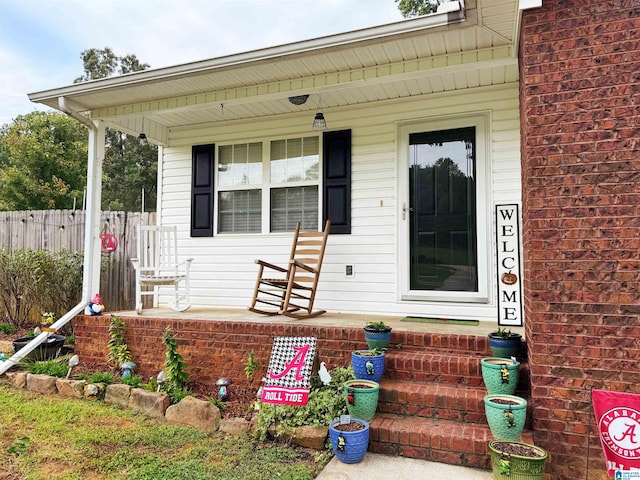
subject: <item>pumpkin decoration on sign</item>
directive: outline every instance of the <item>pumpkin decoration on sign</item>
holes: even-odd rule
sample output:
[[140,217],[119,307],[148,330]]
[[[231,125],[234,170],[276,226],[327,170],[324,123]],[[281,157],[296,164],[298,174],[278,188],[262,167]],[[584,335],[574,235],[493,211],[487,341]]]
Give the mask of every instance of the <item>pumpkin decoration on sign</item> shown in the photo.
[[501,277],[501,281],[506,285],[513,285],[517,283],[518,279],[517,275],[509,271],[510,272],[503,273]]

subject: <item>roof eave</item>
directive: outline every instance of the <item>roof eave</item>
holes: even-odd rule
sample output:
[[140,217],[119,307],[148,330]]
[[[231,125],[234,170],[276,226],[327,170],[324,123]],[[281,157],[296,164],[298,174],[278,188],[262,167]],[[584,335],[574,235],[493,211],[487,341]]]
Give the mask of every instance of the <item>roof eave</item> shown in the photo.
[[155,82],[167,79],[198,74],[235,66],[266,61],[278,58],[326,50],[356,43],[370,42],[393,36],[399,36],[433,28],[445,26],[465,21],[464,1],[456,0],[457,8],[453,9],[449,7],[447,11],[362,29],[286,44],[229,55],[206,60],[147,70],[55,88],[27,94],[32,102],[41,103],[57,109],[59,97],[67,97],[79,94],[85,94],[108,89],[128,86],[140,83]]

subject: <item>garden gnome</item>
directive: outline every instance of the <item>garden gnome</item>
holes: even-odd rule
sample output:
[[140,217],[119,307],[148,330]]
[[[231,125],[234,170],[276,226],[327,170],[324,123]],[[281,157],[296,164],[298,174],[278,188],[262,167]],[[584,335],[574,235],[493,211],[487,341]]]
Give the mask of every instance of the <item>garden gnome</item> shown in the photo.
[[103,313],[104,309],[104,305],[103,305],[101,297],[99,293],[96,293],[92,300],[88,304],[84,311],[85,315],[99,315]]

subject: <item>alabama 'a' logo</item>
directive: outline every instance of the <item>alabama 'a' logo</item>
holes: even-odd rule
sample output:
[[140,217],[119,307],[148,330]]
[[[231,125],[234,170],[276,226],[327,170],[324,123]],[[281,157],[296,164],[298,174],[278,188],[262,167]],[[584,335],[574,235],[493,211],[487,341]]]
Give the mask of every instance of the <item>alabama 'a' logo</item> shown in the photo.
[[615,407],[606,412],[600,419],[599,426],[601,433],[601,437],[607,448],[620,457],[627,459],[638,459],[640,456],[640,412],[634,409],[626,407]]

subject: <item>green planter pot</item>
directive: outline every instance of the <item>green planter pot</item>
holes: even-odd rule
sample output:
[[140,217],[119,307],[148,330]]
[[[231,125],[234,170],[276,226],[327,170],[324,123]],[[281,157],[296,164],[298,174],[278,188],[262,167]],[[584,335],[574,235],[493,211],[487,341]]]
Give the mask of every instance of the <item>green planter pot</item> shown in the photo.
[[347,403],[347,407],[349,414],[352,418],[358,418],[368,421],[372,420],[376,412],[379,394],[379,383],[369,380],[356,379],[347,381],[343,383],[344,397]]
[[[533,445],[520,442],[497,440],[491,440],[489,446],[493,476],[493,480],[542,480],[548,455],[544,449]],[[511,445],[517,448],[525,447],[534,451],[538,456],[533,457],[525,456],[515,453],[509,453]]]
[[518,440],[521,436],[522,431],[526,420],[526,415],[527,403],[525,399],[516,396],[503,394],[492,394],[484,397],[485,412],[491,432],[495,439],[504,440]]
[[488,394],[508,394],[512,395],[515,391],[519,380],[519,372],[520,362],[514,363],[504,358],[491,357],[481,359],[481,367],[482,377],[487,390]]

